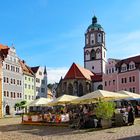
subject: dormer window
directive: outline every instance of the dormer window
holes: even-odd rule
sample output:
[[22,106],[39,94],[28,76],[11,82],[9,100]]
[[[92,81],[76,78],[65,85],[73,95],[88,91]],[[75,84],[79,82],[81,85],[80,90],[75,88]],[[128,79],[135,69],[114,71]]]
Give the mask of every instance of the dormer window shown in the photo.
[[129,64],[129,70],[131,70],[135,69],[135,64],[132,60]]
[[122,64],[121,68],[121,72],[123,72],[127,71],[127,65],[126,64]]

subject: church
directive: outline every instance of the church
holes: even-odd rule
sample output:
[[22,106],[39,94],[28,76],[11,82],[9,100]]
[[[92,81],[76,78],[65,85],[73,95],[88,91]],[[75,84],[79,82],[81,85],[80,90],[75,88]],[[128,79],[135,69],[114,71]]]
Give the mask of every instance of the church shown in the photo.
[[57,97],[66,94],[72,95],[81,96],[93,91],[100,89],[102,89],[115,92],[118,91],[122,90],[129,91],[135,93],[140,93],[140,55],[135,56],[124,59],[119,59],[109,58],[107,62],[107,50],[105,44],[105,33],[102,27],[98,22],[96,17],[95,15],[92,19],[92,23],[88,27],[85,34],[84,58],[84,67],[82,67],[77,64],[73,63],[72,65],[63,79],[61,78],[57,88]]
[[85,34],[85,38],[84,55],[84,67],[80,66],[77,64],[73,63],[72,65],[66,74],[64,78],[61,78],[57,88],[57,97],[58,97],[64,94],[74,95],[78,96],[82,96],[90,92],[94,91],[98,89],[103,89],[103,75],[105,72],[105,66],[107,62],[106,59],[106,50],[107,52],[105,45],[105,33],[102,27],[97,21],[97,17],[95,15],[92,19],[92,22],[88,27]]

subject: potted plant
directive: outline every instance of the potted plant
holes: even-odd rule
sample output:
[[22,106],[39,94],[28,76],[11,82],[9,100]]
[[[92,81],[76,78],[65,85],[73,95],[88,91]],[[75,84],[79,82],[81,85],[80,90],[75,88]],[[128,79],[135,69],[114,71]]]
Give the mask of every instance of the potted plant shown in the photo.
[[112,124],[111,119],[115,111],[115,104],[112,102],[100,101],[97,105],[96,110],[95,108],[97,118],[101,119],[101,122],[102,128],[107,128],[111,127]]

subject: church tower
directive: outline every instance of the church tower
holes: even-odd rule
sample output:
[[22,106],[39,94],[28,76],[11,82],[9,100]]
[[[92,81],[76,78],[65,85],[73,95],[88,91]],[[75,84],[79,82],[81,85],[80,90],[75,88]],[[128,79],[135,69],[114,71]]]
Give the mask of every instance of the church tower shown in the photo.
[[106,52],[107,50],[105,46],[105,33],[102,27],[97,21],[97,17],[95,15],[92,19],[92,24],[88,27],[86,32],[85,35],[85,39],[84,56],[84,67],[90,70],[97,75],[100,75],[102,78],[103,73],[105,73],[106,57]]

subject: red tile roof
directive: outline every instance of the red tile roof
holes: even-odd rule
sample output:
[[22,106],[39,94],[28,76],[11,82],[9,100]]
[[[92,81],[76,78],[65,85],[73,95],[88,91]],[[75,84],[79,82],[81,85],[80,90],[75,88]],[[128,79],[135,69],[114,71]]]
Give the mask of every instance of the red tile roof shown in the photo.
[[97,75],[95,73],[93,77],[92,75],[92,81],[94,82],[98,82],[102,81],[102,75]]
[[10,48],[6,48],[4,49],[0,49],[0,54],[1,60],[3,60],[7,57],[9,49]]
[[39,66],[35,66],[37,67],[31,67],[31,69],[34,73],[38,73],[37,72],[39,68]]
[[0,49],[6,49],[10,47],[0,44]]
[[33,76],[35,74],[33,72],[23,61],[19,60],[19,62],[21,66],[23,73],[28,75]]
[[122,60],[118,62],[116,66],[118,67],[122,65],[123,63],[128,64],[132,61],[137,64],[140,64],[140,55],[132,57],[131,57],[124,59],[122,59]]
[[95,75],[89,70],[82,67],[77,64],[73,63],[69,70],[65,76],[64,79],[86,79],[91,80],[91,76]]

